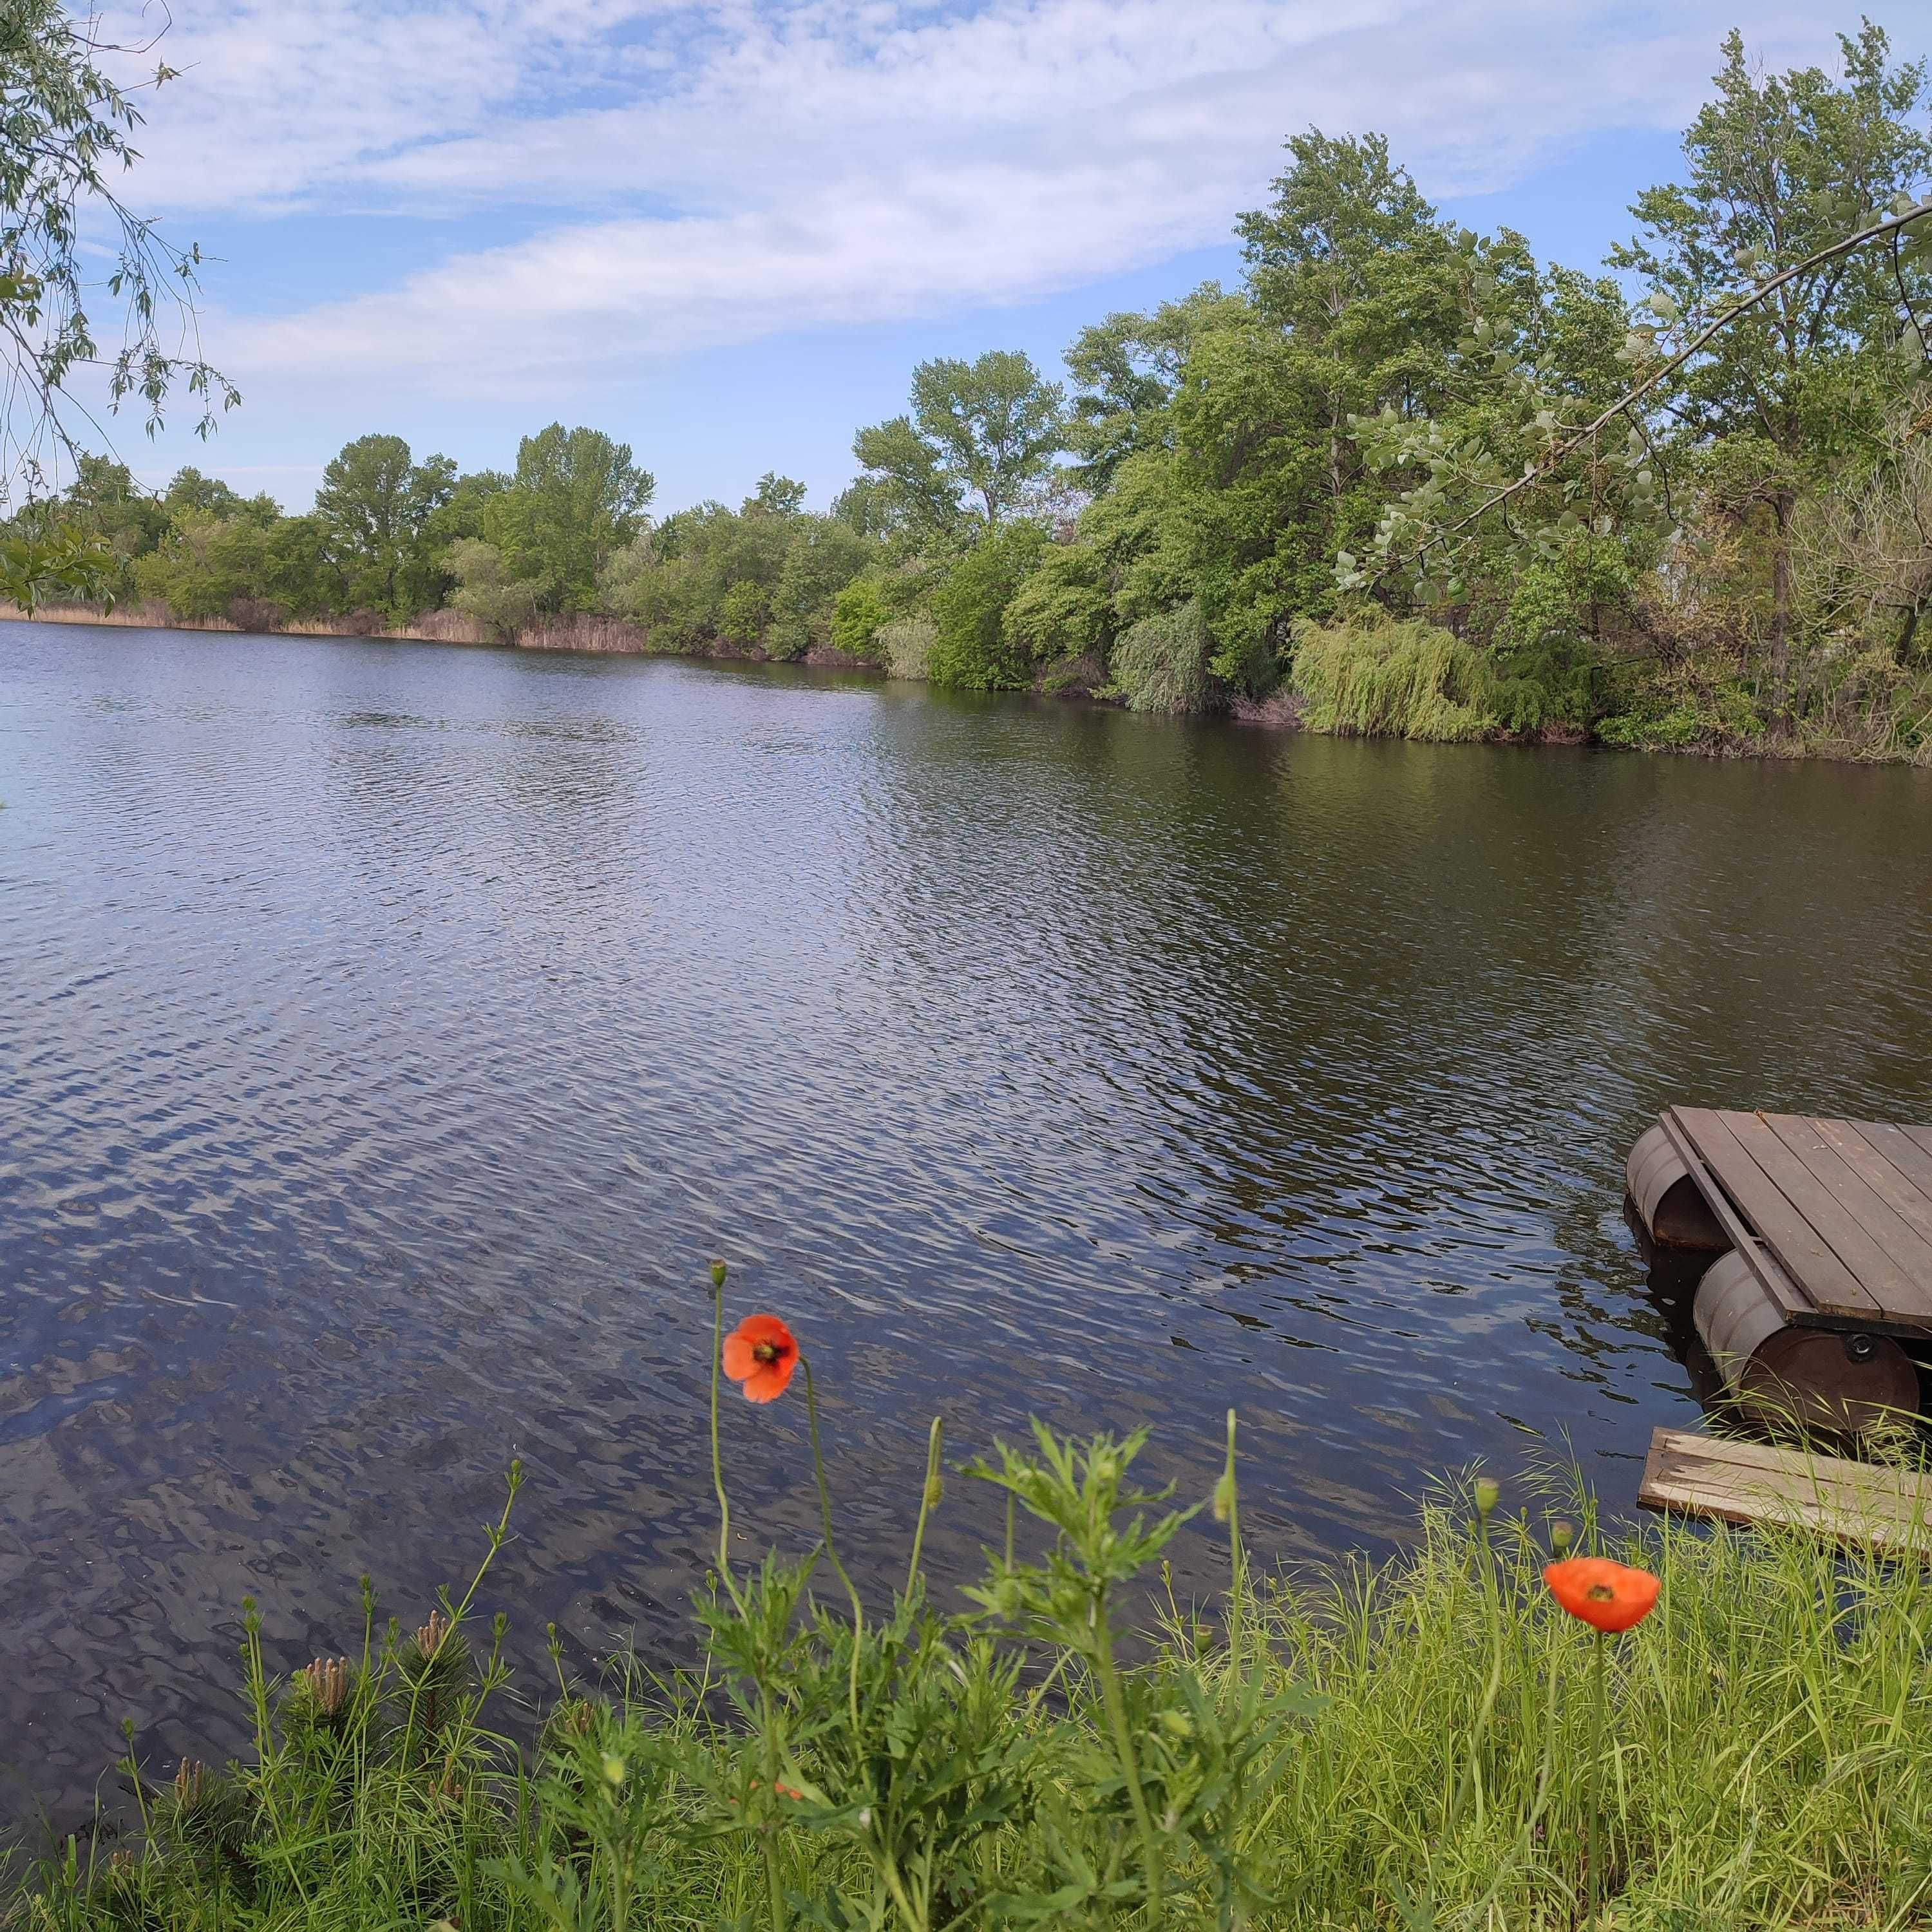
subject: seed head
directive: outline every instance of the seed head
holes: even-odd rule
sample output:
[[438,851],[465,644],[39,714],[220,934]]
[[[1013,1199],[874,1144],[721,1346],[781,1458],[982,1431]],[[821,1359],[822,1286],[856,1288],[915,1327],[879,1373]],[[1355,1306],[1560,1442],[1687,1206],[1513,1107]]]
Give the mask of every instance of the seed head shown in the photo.
[[426,1661],[436,1655],[448,1637],[451,1628],[449,1622],[438,1611],[433,1611],[425,1624],[416,1631],[414,1641],[419,1656]]
[[1551,1523],[1550,1534],[1550,1545],[1554,1555],[1560,1558],[1568,1552],[1574,1544],[1575,1534],[1574,1526],[1566,1520],[1558,1519]]
[[206,1796],[207,1775],[205,1766],[197,1761],[184,1759],[180,1762],[174,1784],[174,1798],[178,1810],[185,1815],[200,1809]]
[[1486,1522],[1493,1513],[1500,1499],[1500,1486],[1495,1478],[1479,1476],[1473,1484],[1474,1502],[1480,1519]]
[[1212,1498],[1212,1514],[1215,1522],[1226,1523],[1232,1520],[1236,1499],[1235,1482],[1232,1472],[1226,1472],[1216,1481]]
[[710,1275],[714,1289],[722,1292],[725,1285],[728,1274],[728,1264],[722,1258],[715,1258],[710,1263]]

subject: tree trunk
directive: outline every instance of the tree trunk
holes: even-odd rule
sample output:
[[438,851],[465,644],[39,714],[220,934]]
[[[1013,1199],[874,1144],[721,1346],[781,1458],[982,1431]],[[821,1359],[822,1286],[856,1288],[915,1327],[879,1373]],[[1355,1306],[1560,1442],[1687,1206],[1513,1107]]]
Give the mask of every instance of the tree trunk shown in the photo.
[[1783,735],[1787,728],[1790,696],[1790,651],[1794,599],[1791,524],[1796,506],[1796,492],[1786,487],[1773,491],[1769,502],[1774,519],[1771,665],[1774,710],[1772,727],[1774,735]]

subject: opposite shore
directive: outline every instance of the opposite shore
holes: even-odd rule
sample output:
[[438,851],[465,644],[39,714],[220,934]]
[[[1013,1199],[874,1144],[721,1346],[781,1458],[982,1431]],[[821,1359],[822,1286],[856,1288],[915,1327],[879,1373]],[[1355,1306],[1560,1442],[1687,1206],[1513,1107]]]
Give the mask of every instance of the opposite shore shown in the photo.
[[[1745,734],[1689,741],[1636,742],[1606,736],[1557,719],[1525,730],[1478,717],[1442,691],[1457,671],[1456,640],[1442,632],[1422,640],[1422,656],[1444,658],[1445,669],[1418,698],[1414,664],[1418,626],[1388,626],[1379,680],[1360,677],[1323,680],[1320,666],[1308,680],[1262,699],[1228,694],[1220,712],[1236,722],[1270,730],[1413,740],[1664,752],[1697,757],[1932,766],[1932,741],[1882,747],[1856,740]],[[445,608],[392,624],[373,610],[250,627],[221,616],[186,622],[150,602],[106,610],[74,604],[45,606],[32,614],[0,601],[0,620],[248,635],[422,642],[476,648],[745,664],[784,663],[926,682],[922,663],[891,662],[817,642],[800,653],[782,656],[720,638],[660,643],[646,625],[597,613],[578,613],[535,619],[508,637],[495,636],[470,612]],[[1058,666],[1031,685],[1030,694],[1128,706],[1130,695],[1108,682],[1105,664],[1090,658]]]

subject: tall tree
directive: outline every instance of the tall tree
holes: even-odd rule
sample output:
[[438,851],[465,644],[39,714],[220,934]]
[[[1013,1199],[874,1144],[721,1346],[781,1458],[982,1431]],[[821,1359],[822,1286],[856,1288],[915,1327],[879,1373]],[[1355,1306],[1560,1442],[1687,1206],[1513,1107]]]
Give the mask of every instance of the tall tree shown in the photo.
[[380,434],[364,436],[350,442],[326,467],[315,499],[315,514],[332,556],[349,578],[355,602],[376,603],[393,614],[412,613],[432,598],[436,587],[428,559],[429,520],[449,502],[456,485],[455,465],[440,454],[416,465],[409,444],[400,436]]
[[[1647,190],[1632,206],[1642,232],[1610,254],[1610,263],[1649,283],[1649,302],[1629,349],[1634,363],[1690,340],[1744,288],[1798,265],[1886,209],[1898,196],[1916,199],[1932,172],[1932,140],[1910,123],[1928,102],[1926,62],[1894,64],[1886,34],[1868,20],[1856,35],[1840,35],[1841,77],[1815,67],[1762,75],[1748,60],[1741,34],[1727,36],[1714,98],[1700,110],[1684,138],[1689,180]],[[1713,340],[1675,382],[1665,406],[1686,438],[1723,445],[1723,486],[1736,502],[1760,507],[1770,524],[1772,673],[1784,681],[1792,622],[1792,522],[1803,482],[1876,428],[1889,382],[1885,351],[1900,340],[1900,294],[1925,295],[1924,269],[1906,266],[1903,290],[1888,250],[1870,247],[1798,275]]]
[[1076,474],[1084,487],[1096,493],[1110,487],[1121,461],[1146,449],[1172,446],[1170,405],[1181,382],[1192,346],[1204,328],[1238,317],[1248,307],[1245,296],[1226,295],[1219,283],[1210,281],[1178,301],[1168,302],[1150,314],[1118,311],[1082,331],[1066,354],[1066,365],[1076,386],[1068,430],[1068,446],[1083,459]]
[[652,476],[634,462],[631,447],[586,427],[566,429],[556,422],[520,444],[516,470],[509,487],[484,502],[480,518],[484,538],[498,550],[508,579],[529,586],[540,611],[562,612],[595,607],[598,571],[611,554],[632,540],[655,490]]
[[910,413],[858,432],[854,454],[899,526],[916,534],[938,535],[956,530],[966,518],[994,526],[1022,508],[1030,492],[1047,477],[1068,439],[1064,389],[1044,379],[1029,357],[1018,351],[988,351],[972,362],[944,358],[920,364],[914,374]]

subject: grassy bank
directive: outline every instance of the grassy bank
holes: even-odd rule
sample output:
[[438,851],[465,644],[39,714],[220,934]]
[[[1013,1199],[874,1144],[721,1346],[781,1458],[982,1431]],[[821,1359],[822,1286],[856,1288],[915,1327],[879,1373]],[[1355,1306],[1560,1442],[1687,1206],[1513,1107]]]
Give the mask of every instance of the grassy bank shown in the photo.
[[[454,1928],[885,1927],[1576,1927],[1587,1916],[1594,1817],[1604,1923],[1630,1928],[1906,1927],[1932,1913],[1932,1689],[1925,1669],[1932,1594],[1922,1570],[1836,1552],[1801,1534],[1606,1528],[1563,1480],[1490,1515],[1451,1491],[1424,1508],[1413,1550],[1393,1564],[1256,1582],[1242,1550],[1232,1418],[1228,1468],[1212,1501],[1228,1540],[1228,1589],[1201,1610],[1160,1592],[1161,1552],[1186,1514],[1133,1490],[1134,1442],[1036,1441],[962,1472],[1006,1492],[1009,1531],[958,1612],[937,1608],[914,1542],[896,1600],[862,1602],[845,1582],[821,1469],[826,1538],[810,1556],[714,1572],[695,1599],[708,1658],[701,1676],[658,1682],[636,1663],[590,1690],[557,1680],[534,1745],[532,1707],[500,1663],[502,1626],[479,1627],[464,1596],[398,1624],[368,1593],[339,1660],[269,1658],[251,1609],[241,1688],[256,1726],[248,1760],[229,1767],[124,1766],[139,1795],[133,1829],[14,1875],[4,1923],[40,1927]],[[1554,1604],[1541,1576],[1564,1511],[1580,1549],[1610,1550],[1661,1578],[1658,1607],[1634,1630],[1601,1641]],[[1154,1601],[1157,1628],[1137,1644],[1121,1627],[1124,1606]],[[944,1503],[937,1429],[919,1529]],[[1592,1671],[1606,1663],[1600,1729]]]

